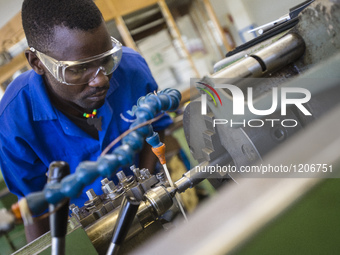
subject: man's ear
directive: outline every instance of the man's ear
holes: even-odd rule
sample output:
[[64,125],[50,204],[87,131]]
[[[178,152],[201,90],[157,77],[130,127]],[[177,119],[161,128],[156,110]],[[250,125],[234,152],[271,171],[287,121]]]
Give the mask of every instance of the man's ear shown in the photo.
[[25,55],[28,62],[32,68],[37,74],[42,75],[45,73],[44,67],[42,63],[38,57],[31,51],[27,49],[26,51],[25,49]]

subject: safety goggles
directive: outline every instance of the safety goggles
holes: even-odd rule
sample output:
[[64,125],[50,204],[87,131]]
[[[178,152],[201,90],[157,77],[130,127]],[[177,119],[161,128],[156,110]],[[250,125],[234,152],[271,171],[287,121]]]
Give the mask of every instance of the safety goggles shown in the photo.
[[58,81],[67,85],[79,85],[86,84],[90,82],[95,79],[95,78],[101,70],[104,75],[108,75],[114,72],[114,71],[118,66],[120,62],[122,55],[122,47],[121,43],[117,40],[111,36],[112,45],[112,49],[108,51],[98,55],[80,60],[74,61],[59,61],[43,53],[38,51],[32,47],[29,49],[37,55],[37,56],[48,70]]

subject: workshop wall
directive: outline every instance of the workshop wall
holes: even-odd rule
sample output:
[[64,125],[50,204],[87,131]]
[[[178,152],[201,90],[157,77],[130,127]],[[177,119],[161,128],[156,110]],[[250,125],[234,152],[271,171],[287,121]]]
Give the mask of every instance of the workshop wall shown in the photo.
[[4,26],[8,21],[20,11],[23,0],[0,0],[0,27]]
[[275,1],[261,0],[242,0],[252,20],[257,23],[258,27],[259,26],[274,20],[288,13],[289,13],[289,9],[303,2],[303,0],[296,1],[296,0]]
[[303,2],[303,0],[298,1],[294,0],[281,1],[277,0],[273,1],[269,0],[210,0],[222,27],[228,27],[237,45],[239,45],[253,38],[256,35],[247,33],[247,31],[253,28],[267,23],[271,21],[275,20],[289,12],[289,9]]
[[[288,13],[288,9],[304,1],[288,0],[283,1],[275,0],[227,0],[211,0],[213,7],[222,26],[236,26],[229,19],[228,15],[232,15],[233,19],[240,17],[250,24],[243,26],[245,27],[252,24],[261,25],[276,19],[281,16]],[[16,13],[20,11],[21,5],[23,0],[0,0],[0,28],[7,23]],[[242,26],[238,26],[235,31],[234,27],[231,28],[237,42],[241,42],[237,31],[242,29]]]

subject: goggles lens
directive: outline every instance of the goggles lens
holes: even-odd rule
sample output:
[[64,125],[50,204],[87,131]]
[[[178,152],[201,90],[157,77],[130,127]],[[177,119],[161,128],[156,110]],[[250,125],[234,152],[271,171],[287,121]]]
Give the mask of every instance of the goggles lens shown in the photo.
[[84,59],[76,61],[59,61],[52,58],[43,53],[36,50],[32,47],[30,48],[32,52],[35,52],[38,57],[49,71],[58,81],[68,85],[79,85],[86,84],[94,80],[100,71],[105,75],[109,75],[112,74],[119,64],[122,56],[122,46],[120,42],[115,39],[116,38],[111,37],[112,45],[112,49],[108,51],[98,55]]
[[71,85],[76,85],[85,84],[91,82],[98,75],[99,71],[102,71],[104,75],[108,75],[112,74],[119,64],[121,57],[121,51],[116,51],[118,52],[111,53],[107,55],[94,60],[77,64],[67,66],[64,70],[63,75],[65,83]]

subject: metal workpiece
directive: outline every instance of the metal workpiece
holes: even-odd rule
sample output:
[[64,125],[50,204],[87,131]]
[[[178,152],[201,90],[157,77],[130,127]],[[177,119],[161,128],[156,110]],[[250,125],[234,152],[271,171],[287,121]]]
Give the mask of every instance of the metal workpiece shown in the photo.
[[147,200],[145,201],[141,201],[139,208],[138,207],[137,217],[139,221],[143,228],[147,227],[148,226],[153,222],[155,221],[157,217],[154,215],[151,203]]
[[[200,177],[197,176],[200,175],[199,172],[195,171],[195,169],[191,169],[190,171],[184,174],[183,175],[179,180],[174,183],[175,187],[177,187],[178,192],[181,193],[185,191],[186,189],[191,188],[193,187],[195,182],[198,182],[202,181],[207,174],[208,173],[203,174],[202,173]],[[201,178],[202,177],[204,178]]]
[[220,78],[218,79],[228,78],[229,82],[234,84],[240,81],[241,79],[251,77],[261,77],[263,73],[262,67],[261,66],[259,62],[255,59],[251,57],[248,56],[242,60],[231,65],[211,75],[211,78]]
[[173,203],[172,197],[164,186],[158,186],[146,192],[144,196],[145,198],[151,205],[156,217],[160,216],[166,212],[168,210],[169,210]]
[[281,38],[281,39],[269,46],[250,56],[256,59],[260,62],[262,61],[263,72],[271,72],[275,71],[280,68],[293,62],[299,58],[304,54],[305,50],[305,44],[303,38],[299,35],[295,33],[291,33]]
[[176,193],[178,192],[178,188],[174,186],[174,187],[169,186],[169,187],[166,188],[167,191],[171,197],[175,197]]
[[224,153],[215,159],[210,162],[209,161],[205,161],[196,166],[189,171],[184,174],[183,174],[182,178],[181,178],[174,183],[178,193],[182,193],[183,192],[189,188],[192,188],[199,183],[204,180],[208,178],[214,179],[217,178],[230,178],[223,173],[221,173],[217,172],[213,174],[210,172],[205,170],[207,167],[212,166],[220,165],[221,166],[227,165],[231,163],[232,159],[228,153]]
[[278,69],[283,67],[295,61],[303,55],[305,50],[305,45],[304,41],[300,35],[292,33],[284,36],[280,39],[272,44],[261,50],[221,70],[211,75],[210,78],[224,78],[228,79],[228,82],[233,84],[238,83],[241,79],[248,78],[253,78],[262,77],[266,73],[273,72]]

